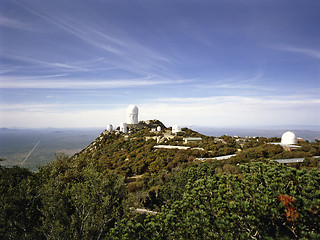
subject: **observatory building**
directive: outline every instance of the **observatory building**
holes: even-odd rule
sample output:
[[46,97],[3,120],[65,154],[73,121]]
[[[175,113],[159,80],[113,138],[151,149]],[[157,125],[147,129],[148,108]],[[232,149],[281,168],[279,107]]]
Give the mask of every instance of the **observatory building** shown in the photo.
[[138,107],[134,105],[129,105],[127,109],[127,124],[138,124]]
[[112,132],[113,130],[113,126],[110,124],[108,124],[106,129],[108,132]]
[[119,127],[119,132],[125,133],[129,133],[129,134],[144,128],[160,132],[162,129],[166,129],[165,125],[161,122],[160,121],[155,119],[153,120],[142,121],[138,122],[138,116],[139,110],[137,106],[133,105],[129,105],[127,108],[126,113],[127,120],[125,123],[121,123]]
[[121,123],[120,126],[120,131],[124,133],[127,133],[128,132],[127,127],[127,123]]
[[177,125],[173,125],[172,128],[172,133],[176,133],[181,131],[180,127]]
[[281,138],[281,144],[284,145],[288,145],[297,144],[297,138],[295,134],[296,133],[290,132],[292,131],[288,131],[284,133]]
[[288,131],[284,133],[281,138],[281,142],[276,143],[272,143],[270,144],[274,144],[282,146],[286,151],[291,151],[295,149],[300,148],[300,146],[295,145],[298,143],[297,138],[295,134],[296,133],[290,132],[292,131]]

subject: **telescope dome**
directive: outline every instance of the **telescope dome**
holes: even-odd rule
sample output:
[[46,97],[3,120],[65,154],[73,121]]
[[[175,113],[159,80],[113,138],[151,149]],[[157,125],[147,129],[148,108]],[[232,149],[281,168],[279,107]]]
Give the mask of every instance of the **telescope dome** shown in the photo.
[[134,105],[129,105],[127,108],[127,114],[138,114],[138,107]]
[[297,138],[295,134],[296,133],[290,132],[292,131],[289,131],[285,132],[282,136],[281,140],[281,144],[291,145],[292,144],[297,144]]
[[139,111],[137,106],[133,105],[129,105],[127,108],[127,124],[138,124],[138,111]]

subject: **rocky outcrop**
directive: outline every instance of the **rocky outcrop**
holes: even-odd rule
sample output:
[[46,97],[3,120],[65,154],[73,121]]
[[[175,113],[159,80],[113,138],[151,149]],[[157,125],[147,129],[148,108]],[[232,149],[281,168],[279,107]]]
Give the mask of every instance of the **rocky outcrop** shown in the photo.
[[162,129],[166,129],[165,125],[160,121],[155,119],[153,120],[140,121],[139,124],[143,124],[144,125],[148,128],[152,129],[153,128],[157,128],[159,125],[161,128]]
[[150,129],[154,129],[158,127],[159,125],[161,128],[162,129],[166,129],[165,125],[160,121],[155,119],[155,120],[140,121],[138,124],[127,124],[128,131],[133,131],[142,129],[146,128]]

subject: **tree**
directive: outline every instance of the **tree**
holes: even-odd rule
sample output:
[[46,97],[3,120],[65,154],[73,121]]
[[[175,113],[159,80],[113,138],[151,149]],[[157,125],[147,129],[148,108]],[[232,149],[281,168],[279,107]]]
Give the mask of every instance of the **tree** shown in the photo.
[[73,172],[71,169],[62,174],[60,174],[53,178],[49,178],[42,188],[43,196],[42,200],[43,204],[42,212],[43,216],[43,224],[42,231],[48,239],[100,239],[105,235],[109,228],[113,226],[114,222],[122,217],[125,211],[123,202],[126,198],[126,190],[124,187],[124,178],[114,174],[106,172],[99,172],[92,166],[88,166],[81,171]]
[[41,203],[38,190],[40,185],[37,175],[31,172],[27,169],[15,166],[11,168],[0,167],[0,239],[42,239],[43,237],[39,230],[41,213],[40,214]]
[[[320,206],[320,191],[318,187],[320,182],[320,172],[316,170],[298,170],[279,164],[252,163],[240,166],[241,174],[217,174],[210,176],[204,176],[195,181],[188,181],[181,199],[169,204],[161,214],[164,226],[172,239],[243,239],[254,238],[258,239],[273,238],[320,238],[320,232],[318,224],[320,220],[319,210]],[[289,205],[284,204],[281,196],[286,196],[291,201]]]
[[318,187],[320,182],[320,172],[314,169],[310,171],[293,169],[280,164],[273,163],[265,164],[260,162],[240,165],[240,172],[236,174],[214,174],[212,170],[200,171],[201,167],[194,167],[186,169],[180,177],[185,176],[184,183],[182,178],[176,179],[175,184],[170,183],[168,190],[176,190],[179,195],[170,194],[162,195],[174,200],[166,199],[156,216],[132,217],[117,222],[110,232],[110,239],[143,239],[143,236],[152,239],[286,239],[319,239],[320,235],[319,223],[320,219],[319,211],[320,205],[320,191]]

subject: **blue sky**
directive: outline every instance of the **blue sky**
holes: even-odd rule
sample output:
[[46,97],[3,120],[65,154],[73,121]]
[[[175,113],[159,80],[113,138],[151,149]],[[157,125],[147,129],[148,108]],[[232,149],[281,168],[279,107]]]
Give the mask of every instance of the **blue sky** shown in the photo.
[[140,109],[139,120],[160,119],[167,125],[178,124],[184,126],[194,125],[220,127],[249,126],[320,126],[320,1],[314,0],[299,1],[293,0],[274,1],[270,0],[253,1],[246,0],[180,1],[130,0],[126,1],[92,0],[45,1],[37,0],[0,0],[0,127],[103,127],[110,123],[116,126],[125,121],[125,109],[130,104],[136,104]]

